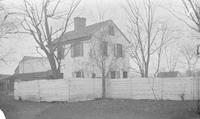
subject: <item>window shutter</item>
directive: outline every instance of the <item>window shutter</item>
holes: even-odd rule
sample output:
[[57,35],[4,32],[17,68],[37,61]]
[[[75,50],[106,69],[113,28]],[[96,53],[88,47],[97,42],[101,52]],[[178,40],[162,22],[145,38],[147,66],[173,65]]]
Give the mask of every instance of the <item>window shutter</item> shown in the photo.
[[111,79],[115,79],[116,77],[115,78],[116,72],[115,71],[111,71],[110,74]]
[[84,44],[82,43],[80,43],[80,52],[81,52],[80,56],[83,56],[84,54]]
[[63,46],[59,46],[57,49],[57,58],[59,59],[63,59],[64,58],[64,54],[65,48]]
[[108,56],[108,42],[103,42],[102,46],[103,44],[103,50],[102,48],[103,52],[103,56]]
[[71,57],[74,57],[74,45],[72,43],[71,48]]
[[64,59],[65,55],[65,50],[64,46],[62,47],[61,48],[61,59]]
[[114,27],[113,26],[109,26],[108,32],[110,33],[108,34],[114,36],[115,32],[114,34]]

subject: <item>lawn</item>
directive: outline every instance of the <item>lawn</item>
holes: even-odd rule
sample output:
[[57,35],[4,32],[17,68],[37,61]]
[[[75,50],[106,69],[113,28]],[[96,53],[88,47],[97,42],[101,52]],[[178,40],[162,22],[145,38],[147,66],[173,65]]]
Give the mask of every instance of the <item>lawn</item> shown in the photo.
[[6,113],[7,119],[200,119],[200,117],[195,113],[196,105],[196,101],[163,101],[141,100],[130,100],[110,99],[99,100],[80,102],[63,103],[59,102],[49,103],[42,102],[44,103],[39,103],[23,101],[14,101],[13,99],[6,97],[0,97],[0,108]]

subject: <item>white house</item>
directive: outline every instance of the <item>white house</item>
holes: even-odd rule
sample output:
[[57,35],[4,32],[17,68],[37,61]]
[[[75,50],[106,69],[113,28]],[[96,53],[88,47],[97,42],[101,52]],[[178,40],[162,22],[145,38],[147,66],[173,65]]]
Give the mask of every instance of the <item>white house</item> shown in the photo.
[[112,20],[109,20],[94,24],[86,26],[86,18],[76,17],[74,19],[74,30],[66,33],[61,40],[55,42],[59,47],[58,54],[60,54],[62,58],[61,68],[61,72],[64,74],[64,78],[70,78],[72,77],[77,78],[98,77],[102,77],[102,69],[105,69],[105,73],[107,77],[114,78],[127,78],[129,70],[129,59],[126,50],[128,46],[128,41],[124,34],[120,30],[115,24]]
[[15,71],[16,74],[33,73],[40,72],[45,72],[51,70],[51,69],[48,59],[45,57],[36,57],[28,56],[24,56],[21,61],[20,61],[18,66]]

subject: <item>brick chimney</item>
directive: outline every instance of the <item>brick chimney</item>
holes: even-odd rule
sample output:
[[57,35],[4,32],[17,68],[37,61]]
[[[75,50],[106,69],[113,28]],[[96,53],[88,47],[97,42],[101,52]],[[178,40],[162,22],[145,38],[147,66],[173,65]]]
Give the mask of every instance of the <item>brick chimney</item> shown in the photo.
[[75,31],[79,31],[86,27],[86,18],[80,17],[75,17],[74,20],[74,29]]

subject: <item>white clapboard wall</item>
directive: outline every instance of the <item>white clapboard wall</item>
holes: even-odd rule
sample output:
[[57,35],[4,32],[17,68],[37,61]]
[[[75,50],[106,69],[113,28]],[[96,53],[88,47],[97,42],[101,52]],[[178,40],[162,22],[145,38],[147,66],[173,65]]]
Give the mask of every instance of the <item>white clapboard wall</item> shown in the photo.
[[192,100],[197,99],[197,80],[194,78],[187,77],[185,78],[145,78],[125,79],[111,79],[107,80],[107,97],[112,98],[132,99],[148,99],[167,100]]
[[102,94],[101,81],[101,79],[97,79],[91,78],[90,79],[84,78],[79,78],[75,79],[65,79],[47,80],[43,80],[25,81],[15,82],[14,87],[15,88],[14,92],[14,96],[16,100],[22,99],[20,100],[38,101],[36,102],[45,101],[49,102],[58,101],[75,101],[88,100],[98,98],[100,98]]

